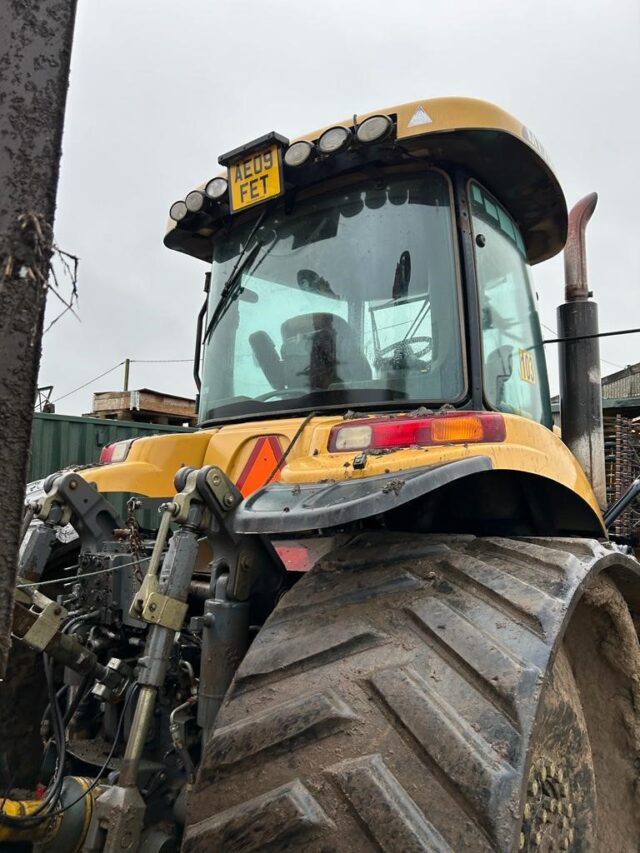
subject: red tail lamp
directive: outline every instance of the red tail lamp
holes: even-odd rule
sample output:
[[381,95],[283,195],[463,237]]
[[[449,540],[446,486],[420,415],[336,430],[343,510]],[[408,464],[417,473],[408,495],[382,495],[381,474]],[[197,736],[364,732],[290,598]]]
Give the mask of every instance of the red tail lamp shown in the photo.
[[506,434],[504,419],[499,413],[490,412],[450,411],[427,417],[415,418],[407,416],[371,418],[353,421],[333,427],[329,439],[329,451],[334,452],[393,449],[416,445],[421,446],[465,443],[492,442],[504,441]]

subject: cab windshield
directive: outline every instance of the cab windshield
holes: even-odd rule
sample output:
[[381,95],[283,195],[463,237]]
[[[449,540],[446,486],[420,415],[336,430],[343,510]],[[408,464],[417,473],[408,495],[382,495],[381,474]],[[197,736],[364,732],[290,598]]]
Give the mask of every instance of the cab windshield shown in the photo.
[[449,179],[439,171],[429,170],[418,173],[389,175],[375,183],[370,180],[298,201],[291,211],[283,207],[238,224],[215,239],[210,300],[206,324],[200,418],[202,423],[227,418],[322,409],[454,402],[464,396],[465,380]]

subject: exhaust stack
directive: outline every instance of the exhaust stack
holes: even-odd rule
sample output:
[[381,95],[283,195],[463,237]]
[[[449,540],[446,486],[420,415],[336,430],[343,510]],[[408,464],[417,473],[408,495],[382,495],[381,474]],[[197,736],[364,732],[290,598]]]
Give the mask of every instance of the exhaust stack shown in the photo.
[[597,193],[591,193],[578,202],[570,212],[567,243],[564,252],[565,276],[565,301],[557,310],[559,338],[583,338],[578,340],[567,341],[559,343],[560,395],[560,408],[562,439],[580,463],[590,481],[600,507],[604,509],[606,505],[606,493],[599,339],[590,336],[598,334],[598,305],[590,299],[592,293],[588,290],[585,237],[585,230],[597,204]]

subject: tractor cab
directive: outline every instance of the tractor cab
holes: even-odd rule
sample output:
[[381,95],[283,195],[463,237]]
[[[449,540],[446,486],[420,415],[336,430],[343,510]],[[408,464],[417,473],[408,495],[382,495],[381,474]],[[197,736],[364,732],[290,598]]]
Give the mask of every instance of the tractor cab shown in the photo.
[[[566,235],[566,211],[562,194],[533,136],[498,108],[468,99],[443,99],[401,107],[331,128],[290,144],[275,132],[220,158],[229,170],[172,207],[173,224],[166,244],[211,262],[210,291],[202,338],[203,379],[200,394],[200,420],[203,425],[309,412],[439,409],[444,405],[476,409],[495,409],[552,426],[546,370],[528,266],[559,249]],[[496,144],[510,160],[503,170],[496,168]]]

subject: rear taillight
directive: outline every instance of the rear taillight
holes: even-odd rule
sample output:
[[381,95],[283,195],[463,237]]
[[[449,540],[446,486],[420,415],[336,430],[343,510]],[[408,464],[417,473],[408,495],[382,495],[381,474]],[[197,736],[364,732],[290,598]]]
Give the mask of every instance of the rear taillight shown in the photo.
[[131,446],[136,439],[132,438],[107,445],[103,447],[98,461],[103,464],[114,463],[118,463],[124,461],[127,457],[130,450]]
[[329,439],[329,450],[333,452],[364,450],[381,450],[401,447],[483,442],[502,442],[506,435],[504,420],[500,414],[491,412],[450,411],[427,417],[416,418],[404,416],[362,419],[333,427]]

